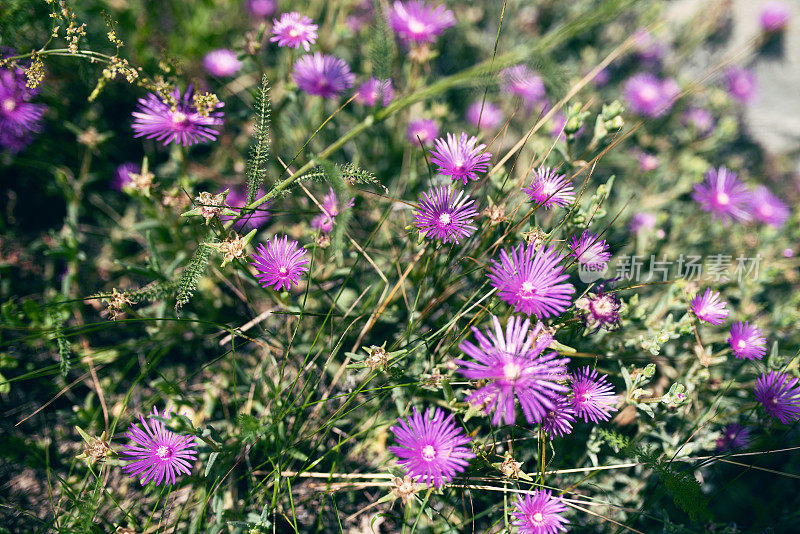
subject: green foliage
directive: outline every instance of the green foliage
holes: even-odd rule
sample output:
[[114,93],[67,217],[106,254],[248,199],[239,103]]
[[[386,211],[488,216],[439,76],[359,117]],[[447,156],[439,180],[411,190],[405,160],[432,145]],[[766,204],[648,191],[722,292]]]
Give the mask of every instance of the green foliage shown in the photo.
[[269,130],[271,109],[268,78],[264,75],[261,81],[261,85],[256,93],[254,108],[255,116],[253,122],[253,131],[247,167],[247,178],[248,204],[253,202],[256,198],[260,188],[264,182],[266,174],[266,166],[269,158],[270,142]]
[[194,294],[200,279],[205,272],[211,255],[214,251],[213,247],[202,242],[198,247],[194,255],[180,277],[177,284],[176,309],[177,310],[190,301]]
[[63,331],[63,326],[64,320],[61,312],[55,303],[49,309],[49,314],[53,328],[53,338],[56,343],[59,359],[59,368],[62,376],[66,376],[70,369],[71,346]]
[[390,32],[383,9],[382,3],[376,0],[373,2],[374,14],[373,22],[370,29],[369,52],[369,56],[372,67],[372,76],[379,80],[384,80],[391,79],[392,75],[392,65],[395,59],[396,51],[394,43],[394,39]]

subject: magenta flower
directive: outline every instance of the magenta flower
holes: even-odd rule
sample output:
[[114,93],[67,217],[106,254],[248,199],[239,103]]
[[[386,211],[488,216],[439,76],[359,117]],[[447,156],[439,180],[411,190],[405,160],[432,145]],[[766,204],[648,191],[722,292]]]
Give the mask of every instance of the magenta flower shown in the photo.
[[451,187],[437,187],[422,194],[418,207],[414,213],[414,224],[419,230],[422,235],[430,239],[441,240],[445,243],[459,243],[460,239],[469,237],[477,228],[472,224],[479,213],[474,209],[474,200],[462,191],[457,192]]
[[759,185],[753,191],[750,197],[749,210],[753,217],[757,220],[761,222],[777,228],[783,226],[788,219],[791,213],[789,207],[779,198],[775,195],[765,186]]
[[518,498],[513,502],[515,510],[511,513],[514,519],[512,524],[519,529],[519,534],[555,534],[559,531],[567,532],[565,525],[570,522],[562,515],[566,510],[566,506],[560,498],[554,497],[546,490],[535,490],[533,494]]
[[709,111],[701,108],[689,108],[682,114],[681,121],[682,125],[693,130],[694,134],[699,137],[704,137],[710,134],[715,129],[715,120]]
[[447,29],[455,25],[456,20],[452,12],[441,5],[431,8],[422,0],[413,0],[405,2],[395,1],[388,17],[390,26],[405,45],[414,45],[426,43],[434,43],[437,37]]
[[490,101],[476,100],[467,109],[465,118],[469,124],[477,128],[488,130],[492,130],[503,124],[503,114],[500,108]]
[[716,440],[716,447],[718,452],[723,452],[730,449],[739,449],[747,447],[750,441],[750,431],[748,427],[734,423],[730,423],[724,429],[722,435]]
[[380,80],[372,77],[358,87],[355,100],[360,103],[367,106],[373,106],[380,101],[383,107],[386,107],[394,97],[394,91],[391,80]]
[[453,133],[448,133],[446,138],[438,138],[435,142],[435,148],[431,153],[431,162],[437,166],[437,172],[444,175],[449,175],[455,180],[462,180],[464,185],[470,180],[478,180],[477,173],[484,172],[488,170],[491,153],[483,151],[487,145],[481,144],[476,146],[477,138],[462,132],[458,138]]
[[133,423],[124,435],[135,443],[127,446],[121,451],[121,458],[128,463],[121,468],[132,477],[139,477],[143,486],[153,480],[157,486],[163,482],[170,485],[176,484],[176,475],[189,474],[197,457],[193,435],[180,435],[167,429],[164,423],[154,418],[159,415],[166,419],[170,419],[170,411],[166,408],[162,415],[154,408],[148,420],[139,415],[141,426]]
[[638,212],[633,214],[629,222],[628,228],[632,233],[637,234],[642,231],[647,230],[653,230],[656,222],[656,215],[648,212]]
[[542,206],[548,210],[555,206],[561,207],[565,207],[571,204],[575,201],[574,188],[569,179],[563,174],[558,174],[556,170],[549,167],[539,167],[533,173],[533,180],[531,185],[522,189],[529,197],[531,201]]
[[572,392],[570,398],[571,404],[577,416],[587,422],[591,421],[595,423],[609,420],[612,412],[617,412],[618,397],[614,393],[614,386],[608,382],[606,375],[599,376],[597,371],[588,367],[581,368],[578,372],[571,375],[572,385]]
[[637,158],[638,159],[639,169],[643,172],[649,172],[655,170],[660,166],[660,162],[657,156],[643,151],[638,153]]
[[211,75],[217,77],[228,77],[237,73],[242,68],[242,63],[238,60],[236,55],[232,50],[226,49],[219,49],[208,53],[203,60],[204,69]]
[[7,70],[0,68],[0,145],[12,153],[20,151],[31,142],[33,135],[41,130],[41,122],[47,109],[45,105],[33,103],[29,101],[36,93],[25,86],[25,78],[20,69]]
[[777,0],[773,0],[765,3],[762,8],[760,15],[760,24],[762,29],[766,32],[776,32],[784,29],[789,20],[791,12],[788,3]]
[[[248,231],[257,228],[263,227],[271,218],[271,214],[269,210],[272,202],[269,201],[252,210],[244,210],[242,217],[235,225],[236,229]],[[224,222],[237,218],[247,204],[247,192],[243,187],[236,185],[231,185],[227,187],[228,191],[225,201],[226,205],[238,215],[220,215],[220,219]]]
[[[173,107],[161,100],[156,94],[150,93],[145,97],[139,99],[137,111],[133,112],[134,121],[132,126],[136,137],[143,137],[160,141],[166,146],[173,142],[182,146],[189,146],[199,143],[204,143],[216,140],[218,133],[218,127],[223,124],[224,113],[220,111],[213,111],[207,116],[203,116],[194,106],[191,86],[182,97],[176,86],[171,94],[177,104]],[[221,109],[224,105],[221,101],[216,107]]]
[[272,287],[276,290],[289,289],[298,283],[302,275],[308,271],[310,261],[305,250],[295,240],[289,241],[288,236],[279,237],[274,235],[267,243],[266,247],[262,244],[258,245],[254,259],[255,261],[251,263],[259,273],[255,276],[263,288]]
[[323,198],[321,205],[322,213],[314,217],[311,222],[312,228],[316,229],[323,233],[331,233],[335,218],[342,210],[351,208],[354,204],[356,198],[352,197],[342,205],[332,187],[331,186],[328,193]]
[[545,96],[545,87],[543,79],[525,65],[521,64],[504,69],[500,74],[501,88],[508,93],[522,98],[527,105],[532,105],[540,102]]
[[728,342],[736,358],[749,360],[758,359],[762,359],[766,352],[766,340],[763,336],[761,331],[755,324],[751,325],[747,322],[736,322],[731,327]]
[[309,94],[316,95],[326,98],[334,97],[354,85],[354,76],[351,72],[348,64],[343,60],[334,56],[316,52],[316,53],[303,56],[294,63],[293,78],[301,90]]
[[591,270],[600,270],[607,264],[611,257],[608,245],[605,240],[600,239],[598,235],[585,230],[580,236],[573,235],[569,243],[571,251],[570,256],[575,258],[578,263]]
[[251,16],[262,18],[268,18],[274,15],[277,9],[277,0],[245,0],[245,7]]
[[634,112],[645,117],[652,118],[660,117],[670,110],[679,93],[679,89],[674,80],[668,79],[662,80],[649,73],[639,73],[630,77],[625,83],[623,92],[626,100]]
[[768,374],[762,374],[756,381],[756,385],[754,389],[756,399],[760,402],[769,415],[778,419],[785,424],[800,420],[800,387],[797,386],[798,378],[793,378],[786,374],[772,371]]
[[431,119],[415,119],[410,122],[407,129],[407,139],[414,144],[422,143],[424,145],[429,146],[439,134],[439,128],[435,121]]
[[729,312],[726,307],[726,302],[721,300],[720,293],[711,290],[711,288],[707,288],[704,294],[697,293],[690,302],[691,309],[695,316],[702,321],[718,326],[723,324],[728,316]]
[[575,301],[575,307],[584,323],[587,328],[597,330],[601,328],[610,331],[620,327],[620,317],[619,313],[621,306],[620,299],[612,292],[605,292],[601,289],[595,293],[588,293]]
[[141,168],[137,163],[131,162],[125,162],[116,168],[111,184],[111,188],[121,192],[127,184],[128,185],[131,181],[131,174],[138,174],[141,172]]
[[748,187],[740,181],[737,174],[723,166],[716,169],[712,168],[706,173],[704,182],[700,184],[695,184],[692,198],[699,203],[702,210],[711,213],[715,220],[719,220],[726,224],[732,221],[746,221],[750,219],[750,215],[747,209],[750,202],[752,193]]
[[277,42],[279,47],[285,47],[298,48],[302,46],[307,53],[310,49],[310,45],[315,43],[318,37],[317,32],[318,26],[308,17],[296,12],[290,12],[281,14],[280,19],[274,19],[272,33],[271,42]]
[[752,71],[736,66],[730,66],[727,70],[724,76],[724,80],[728,93],[734,98],[744,103],[750,102],[756,94],[756,82],[755,75]]
[[475,404],[486,404],[486,413],[494,412],[492,423],[498,426],[503,420],[507,424],[515,423],[515,396],[518,400],[528,423],[542,422],[549,412],[557,408],[557,401],[560,395],[568,391],[567,387],[559,383],[567,378],[566,364],[570,361],[554,352],[543,354],[552,341],[552,336],[543,329],[543,325],[539,322],[531,331],[529,318],[523,321],[520,317],[510,317],[504,333],[497,317],[492,316],[494,331],[488,327],[485,335],[474,326],[472,330],[478,342],[477,346],[468,341],[463,341],[458,348],[475,361],[454,360],[459,366],[458,372],[470,380],[485,380],[489,382],[469,396],[466,401]]
[[455,425],[452,413],[446,417],[444,411],[438,408],[428,408],[422,416],[415,407],[411,416],[406,418],[398,418],[398,424],[390,428],[398,444],[387,449],[399,458],[398,462],[413,479],[425,481],[429,485],[440,486],[452,480],[456,474],[463,472],[469,464],[468,460],[476,456],[469,448],[464,446],[472,440]]
[[535,316],[540,319],[561,314],[570,304],[571,296],[575,290],[573,285],[565,281],[568,277],[560,263],[563,258],[553,247],[538,250],[532,245],[520,244],[509,253],[504,249],[500,251],[500,259],[492,261],[488,275],[493,286],[498,289],[498,296],[504,301],[513,306],[516,312]]
[[574,411],[568,398],[564,396],[558,396],[554,403],[554,407],[546,413],[542,421],[542,426],[545,432],[547,433],[551,440],[555,437],[562,437],[572,433],[572,423],[575,423]]

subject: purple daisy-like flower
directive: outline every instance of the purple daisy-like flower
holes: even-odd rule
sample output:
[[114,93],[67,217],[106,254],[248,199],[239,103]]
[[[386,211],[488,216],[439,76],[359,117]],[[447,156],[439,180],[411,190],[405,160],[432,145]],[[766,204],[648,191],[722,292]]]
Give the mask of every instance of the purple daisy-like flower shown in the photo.
[[307,53],[310,49],[310,45],[315,43],[318,37],[317,32],[318,27],[311,18],[296,12],[290,12],[281,14],[280,19],[274,19],[272,33],[271,42],[277,42],[279,47],[304,48]]
[[414,119],[409,123],[406,134],[409,141],[415,144],[421,143],[424,145],[428,146],[433,143],[439,132],[439,128],[435,121],[431,119],[423,119]]
[[545,87],[543,79],[525,65],[521,64],[504,69],[500,74],[501,88],[508,93],[522,98],[529,106],[540,102],[545,96]]
[[715,129],[715,121],[710,112],[704,109],[695,107],[686,110],[681,117],[681,121],[682,125],[693,130],[694,134],[699,137],[704,137],[710,134]]
[[533,173],[533,180],[531,185],[522,189],[527,194],[531,201],[542,206],[548,210],[555,206],[561,207],[565,207],[571,204],[575,201],[574,188],[570,180],[563,174],[559,174],[556,170],[549,167],[539,167]]
[[514,519],[512,524],[519,529],[519,534],[555,534],[559,531],[567,532],[565,525],[570,522],[562,515],[566,510],[566,506],[558,497],[553,497],[548,490],[537,490],[532,493],[518,498],[514,502],[514,509],[511,513]]
[[[214,141],[218,135],[218,128],[223,122],[224,113],[220,111],[213,111],[207,116],[203,116],[194,106],[192,97],[193,92],[190,86],[182,97],[177,87],[171,93],[176,105],[171,106],[163,101],[156,95],[151,93],[139,100],[137,111],[133,112],[134,121],[132,126],[136,137],[143,137],[160,141],[166,146],[173,142],[183,146],[189,146],[199,143]],[[220,108],[225,105],[220,101],[216,107]]]
[[784,29],[789,20],[791,12],[789,5],[785,2],[777,0],[773,0],[765,3],[762,8],[760,15],[760,24],[762,29],[766,32],[776,32]]
[[538,250],[532,245],[520,244],[510,252],[501,249],[499,261],[493,260],[489,270],[488,276],[493,286],[498,289],[498,297],[514,307],[516,312],[543,318],[559,315],[570,305],[571,296],[575,290],[573,285],[565,281],[568,277],[560,263],[563,258],[554,247]]
[[299,88],[306,93],[328,98],[334,97],[353,86],[355,77],[351,72],[349,65],[343,60],[337,57],[316,52],[302,57],[295,62],[293,70],[293,77]]
[[277,9],[277,0],[245,0],[245,7],[251,16],[262,18],[268,18],[274,15]]
[[726,302],[721,300],[720,292],[711,291],[711,288],[707,288],[704,294],[696,294],[690,302],[691,309],[695,316],[702,321],[718,326],[723,324],[729,313]]
[[0,70],[0,143],[12,152],[17,152],[26,146],[31,140],[33,135],[41,130],[41,121],[47,108],[43,104],[32,103],[28,101],[34,94],[25,87],[24,81],[19,79],[13,72]]
[[748,427],[735,423],[731,423],[724,428],[721,436],[716,441],[716,445],[717,451],[722,452],[731,449],[739,449],[747,447],[750,442],[750,431]]
[[570,396],[570,402],[577,416],[587,422],[591,421],[595,423],[609,420],[612,412],[617,412],[616,405],[619,399],[614,393],[614,386],[608,382],[606,375],[598,375],[597,371],[588,367],[581,368],[578,372],[571,375],[572,385],[572,392]]
[[727,90],[730,95],[737,100],[744,103],[750,102],[754,98],[756,91],[756,82],[755,75],[752,71],[736,66],[731,66],[726,71],[724,77],[724,82]]
[[111,188],[121,192],[127,184],[128,185],[131,181],[131,174],[138,174],[141,172],[141,168],[139,164],[132,162],[125,162],[116,168],[111,184]]
[[574,411],[567,397],[563,396],[559,396],[554,403],[554,407],[546,413],[542,421],[542,426],[544,430],[549,436],[551,440],[555,437],[562,437],[572,433],[572,423],[575,423]]
[[660,160],[656,155],[642,151],[637,154],[639,169],[643,172],[649,172],[657,169],[660,165]]
[[398,423],[390,428],[399,446],[389,446],[388,450],[399,458],[398,462],[413,479],[425,481],[429,485],[440,486],[450,481],[459,473],[464,471],[469,462],[475,455],[470,449],[464,446],[472,440],[456,426],[452,413],[445,418],[445,412],[439,408],[427,409],[423,415],[414,407],[412,415],[406,418],[398,418]]
[[459,243],[460,239],[469,237],[477,229],[472,223],[479,213],[474,209],[474,200],[462,191],[456,191],[451,187],[443,187],[439,186],[423,193],[418,206],[414,213],[414,224],[419,230],[422,235],[430,239],[441,240],[445,243]]
[[798,378],[793,378],[786,374],[772,371],[768,374],[762,374],[756,381],[756,385],[754,389],[756,399],[761,403],[769,415],[779,420],[785,424],[800,420],[800,387],[797,386]]
[[465,116],[468,123],[474,127],[492,131],[503,123],[503,114],[500,108],[492,102],[488,101],[476,100],[468,107]]
[[486,144],[476,145],[478,139],[474,136],[470,137],[462,132],[459,137],[451,133],[447,134],[446,138],[438,138],[435,142],[435,148],[431,153],[431,162],[437,166],[437,171],[441,174],[450,176],[455,180],[461,180],[465,185],[470,180],[478,180],[477,172],[487,172],[492,154],[484,151]]
[[575,301],[575,306],[579,313],[586,327],[592,329],[596,330],[600,328],[610,331],[619,327],[620,323],[620,318],[619,313],[621,306],[621,302],[614,292],[606,292],[601,289],[595,293],[588,293]]
[[723,166],[716,169],[712,168],[706,173],[704,183],[695,184],[692,198],[699,203],[702,210],[711,213],[714,219],[727,224],[731,221],[748,221],[751,217],[747,209],[752,195],[751,191],[744,183],[740,181],[737,174]]
[[569,243],[571,251],[570,256],[575,258],[578,263],[591,270],[600,270],[607,264],[611,257],[608,245],[605,240],[600,239],[598,234],[592,233],[585,229],[580,236],[573,235]]
[[783,226],[791,214],[789,207],[779,198],[775,195],[765,186],[759,184],[752,192],[750,197],[749,208],[750,212],[755,219],[761,222],[777,228]]
[[637,234],[642,231],[650,230],[654,229],[657,218],[655,214],[647,212],[638,212],[633,214],[629,222],[628,227],[632,233]]
[[203,60],[204,69],[213,76],[220,77],[228,77],[234,75],[241,69],[242,65],[233,51],[228,49],[218,49],[208,53]]
[[728,342],[736,358],[749,360],[758,359],[762,359],[766,352],[766,340],[763,336],[761,331],[755,324],[751,325],[747,322],[736,322],[731,327]]
[[390,26],[404,44],[413,45],[435,42],[436,38],[449,28],[455,25],[456,21],[452,11],[448,10],[445,6],[439,5],[434,8],[427,5],[424,1],[417,0],[403,2],[395,1],[388,17]]
[[295,240],[289,241],[288,236],[279,237],[275,236],[267,241],[266,247],[262,244],[258,245],[254,259],[255,261],[251,263],[257,270],[256,278],[263,288],[272,287],[276,290],[283,288],[288,290],[299,282],[301,276],[308,271],[308,265],[310,261],[305,250]]
[[544,330],[541,322],[531,329],[530,320],[517,317],[510,318],[504,332],[497,317],[492,316],[493,329],[487,328],[485,335],[474,326],[472,330],[478,342],[477,346],[468,341],[463,341],[458,348],[475,361],[455,360],[459,367],[458,372],[470,380],[488,380],[487,384],[477,390],[466,399],[471,403],[485,405],[486,414],[495,411],[491,422],[497,426],[504,420],[506,424],[513,424],[515,420],[515,396],[519,401],[526,419],[529,423],[542,422],[550,410],[554,410],[559,396],[568,391],[567,387],[559,383],[567,378],[567,364],[570,359],[562,358],[555,352],[543,354],[552,341],[552,336]]
[[623,92],[626,100],[633,111],[640,115],[650,118],[656,118],[668,112],[679,92],[679,89],[675,81],[670,79],[662,80],[650,73],[639,73],[630,77],[625,83]]
[[386,107],[394,97],[394,91],[391,80],[380,80],[372,77],[359,86],[356,92],[356,101],[367,106],[373,106],[380,101],[383,107]]
[[160,416],[166,419],[170,419],[170,413],[168,409],[161,414],[154,408],[151,416],[147,419],[140,415],[141,426],[136,424],[131,425],[125,436],[132,440],[135,444],[126,446],[121,452],[122,460],[129,462],[121,468],[132,477],[138,477],[144,486],[152,480],[158,487],[162,482],[172,485],[176,484],[176,476],[190,473],[193,464],[197,457],[193,435],[184,436],[168,430],[163,422],[156,419],[152,416]]
[[[240,230],[250,230],[263,227],[271,218],[271,214],[269,210],[272,203],[269,201],[252,210],[244,210],[244,214],[234,226]],[[246,190],[239,186],[232,185],[227,187],[228,191],[225,202],[228,207],[238,215],[220,215],[220,219],[224,222],[237,218],[247,204],[248,196]]]
[[329,192],[324,196],[321,205],[322,213],[314,217],[311,222],[311,227],[323,233],[331,233],[335,218],[342,210],[350,208],[354,205],[355,199],[353,196],[347,201],[343,205],[332,188],[329,188]]

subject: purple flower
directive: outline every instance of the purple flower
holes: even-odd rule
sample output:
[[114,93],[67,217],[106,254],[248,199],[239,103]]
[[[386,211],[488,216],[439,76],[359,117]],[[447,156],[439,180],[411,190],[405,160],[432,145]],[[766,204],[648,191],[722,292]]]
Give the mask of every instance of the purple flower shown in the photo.
[[41,121],[47,108],[45,105],[28,102],[36,93],[25,86],[25,78],[20,69],[9,70],[0,68],[0,145],[13,153],[19,151],[29,144],[34,134],[41,130]]
[[391,80],[380,80],[373,77],[360,85],[357,90],[355,100],[360,103],[370,107],[375,105],[379,100],[384,108],[394,99],[394,91]]
[[529,318],[523,321],[520,317],[510,317],[504,333],[497,317],[492,316],[494,331],[488,327],[485,335],[474,326],[472,330],[478,342],[478,346],[468,341],[463,341],[458,348],[475,361],[455,360],[459,367],[458,372],[470,380],[487,380],[487,384],[477,390],[466,399],[469,403],[486,404],[486,413],[494,412],[492,423],[497,426],[504,420],[506,424],[513,424],[515,420],[515,395],[519,402],[528,423],[542,422],[550,410],[554,410],[559,396],[569,390],[559,382],[567,378],[566,364],[570,361],[554,352],[543,354],[552,341],[552,336],[544,330],[540,322],[531,331]]
[[568,277],[560,263],[563,258],[553,247],[538,250],[532,245],[520,244],[509,253],[504,249],[500,251],[500,259],[492,261],[488,275],[493,286],[498,289],[498,296],[504,301],[513,306],[516,312],[535,316],[541,319],[561,314],[570,304],[570,299],[575,290],[573,285],[565,281]]
[[[263,227],[271,218],[271,214],[268,210],[272,202],[268,202],[252,210],[245,210],[240,220],[234,226],[240,230],[250,230]],[[224,222],[237,218],[247,204],[247,190],[239,186],[229,186],[225,202],[237,215],[220,215],[220,219]]]
[[226,49],[218,49],[208,53],[204,58],[203,63],[204,68],[210,75],[218,77],[227,77],[235,74],[242,68],[242,63],[238,60],[236,55],[232,50]]
[[277,9],[277,0],[245,0],[245,7],[252,16],[262,18],[268,18],[274,15]]
[[329,188],[329,192],[324,196],[321,205],[322,213],[314,217],[311,222],[312,228],[316,229],[323,233],[331,233],[335,217],[343,210],[352,207],[356,198],[351,197],[346,203],[340,206],[340,201],[332,188]]
[[[172,485],[176,484],[176,475],[189,474],[193,464],[197,457],[193,435],[183,436],[168,430],[163,422],[153,418],[160,415],[155,407],[151,415],[147,420],[140,415],[141,426],[133,423],[125,434],[135,444],[126,446],[121,452],[122,460],[129,462],[121,468],[132,477],[138,476],[143,486],[153,480],[158,487],[162,482]],[[170,419],[170,413],[167,408],[160,416],[166,419]]]
[[788,3],[781,1],[773,0],[765,3],[762,8],[760,15],[760,25],[765,32],[775,32],[784,29],[788,22],[791,13]]
[[614,393],[614,386],[607,381],[607,375],[599,376],[596,370],[587,367],[581,368],[578,372],[571,375],[572,385],[572,392],[570,398],[571,404],[577,416],[587,422],[591,421],[595,423],[609,420],[612,412],[617,412],[616,405],[619,399]]
[[756,89],[756,82],[755,75],[752,71],[736,66],[730,66],[727,70],[724,76],[724,80],[728,93],[733,97],[741,102],[746,103],[751,101],[755,95]]
[[491,153],[483,151],[487,145],[481,144],[476,146],[477,138],[462,132],[459,138],[449,132],[445,138],[438,138],[435,142],[435,148],[431,154],[431,162],[437,166],[437,170],[440,174],[452,176],[453,180],[462,180],[464,185],[470,180],[478,180],[477,173],[484,172],[488,170]]
[[709,111],[701,108],[690,108],[684,112],[681,119],[681,123],[687,128],[691,128],[698,137],[704,137],[708,135],[714,130],[715,124],[715,120]]
[[573,235],[570,241],[569,246],[571,250],[570,256],[576,258],[577,262],[591,270],[600,270],[607,264],[611,257],[608,245],[605,240],[600,239],[598,235],[585,230],[580,237]]
[[657,156],[643,151],[638,154],[638,159],[639,169],[643,172],[649,172],[655,170],[660,166],[660,162]]
[[351,72],[348,64],[343,60],[334,56],[317,52],[300,58],[294,63],[293,77],[299,88],[306,93],[327,98],[334,97],[354,85],[354,76]]
[[711,290],[711,288],[707,288],[704,294],[700,295],[699,293],[694,296],[690,303],[691,309],[695,316],[702,321],[718,326],[723,324],[730,313],[726,308],[726,302],[721,300],[720,293]]
[[772,371],[768,374],[763,374],[756,381],[756,385],[754,389],[756,399],[761,403],[769,415],[778,419],[785,424],[800,420],[800,387],[797,387],[798,378],[791,378],[786,374]]
[[752,360],[755,359],[762,359],[766,352],[766,340],[763,336],[761,331],[755,324],[751,325],[747,322],[736,322],[731,327],[728,342],[736,358]]
[[620,299],[612,292],[605,292],[601,289],[595,293],[588,293],[575,301],[575,306],[579,313],[586,327],[595,330],[602,328],[610,331],[619,327],[620,318],[619,313],[621,306]]
[[457,192],[451,187],[437,187],[422,194],[419,205],[414,214],[414,225],[420,230],[420,234],[430,239],[441,240],[445,243],[459,243],[461,238],[468,238],[476,228],[472,223],[479,213],[474,209],[474,201],[462,191]]
[[553,408],[546,413],[542,421],[542,427],[549,436],[551,440],[555,437],[562,437],[572,433],[572,424],[575,420],[574,411],[567,397],[563,396],[558,396],[554,403]]
[[388,17],[390,26],[405,45],[412,45],[435,42],[437,36],[443,33],[443,31],[455,25],[456,20],[452,12],[441,5],[431,8],[422,0],[413,0],[405,2],[395,1]]
[[786,203],[776,196],[765,186],[759,185],[753,191],[750,197],[749,208],[750,212],[755,219],[761,222],[777,228],[782,227],[789,217],[791,212]]
[[692,198],[700,204],[700,208],[704,211],[712,213],[713,218],[726,224],[732,221],[746,221],[750,219],[750,215],[747,210],[752,194],[748,187],[738,179],[738,175],[723,166],[716,169],[712,168],[706,173],[704,182],[700,184],[695,184]]
[[309,260],[306,251],[294,240],[290,241],[286,235],[281,238],[275,236],[267,241],[266,247],[262,244],[258,245],[254,259],[255,261],[251,263],[258,272],[256,278],[263,288],[272,287],[276,290],[283,288],[288,290],[299,282],[301,276],[308,271]]
[[565,207],[571,204],[575,201],[574,188],[569,179],[564,174],[558,174],[556,170],[549,167],[539,167],[533,173],[533,180],[530,186],[522,189],[534,203],[541,205],[546,209],[550,209],[554,206]]
[[290,12],[281,14],[280,19],[274,19],[272,33],[271,42],[277,42],[279,47],[285,47],[298,48],[302,46],[307,53],[310,49],[310,45],[315,43],[318,37],[317,32],[318,26],[308,17],[296,12]]
[[553,497],[548,490],[535,490],[533,494],[518,498],[513,502],[514,506],[512,513],[514,520],[512,524],[519,529],[519,534],[555,534],[559,531],[567,532],[565,525],[570,522],[562,515],[566,510],[566,506],[558,497]]
[[432,144],[439,133],[439,128],[435,121],[431,119],[415,119],[410,122],[407,129],[407,137],[409,141],[415,144],[421,143],[424,145],[428,145]]
[[113,179],[111,183],[111,188],[121,192],[127,184],[128,185],[131,181],[130,174],[139,174],[141,171],[141,167],[137,163],[131,162],[125,162],[116,168]]
[[500,108],[490,101],[476,100],[467,109],[465,118],[469,124],[477,128],[488,130],[492,130],[503,124],[503,114]]
[[648,212],[636,212],[630,219],[628,227],[631,232],[637,234],[644,230],[654,230],[656,219],[656,215]]
[[641,28],[636,33],[636,39],[634,45],[639,59],[649,67],[656,67],[660,64],[667,52],[667,48],[662,42],[655,39],[652,36],[645,28]]
[[[176,105],[171,106],[160,99],[157,95],[150,93],[145,97],[139,99],[137,111],[133,112],[134,121],[132,126],[136,137],[143,137],[160,141],[166,146],[174,142],[184,147],[216,140],[218,133],[217,129],[223,122],[224,113],[220,111],[211,112],[208,116],[203,116],[194,106],[192,99],[193,90],[190,86],[182,97],[177,87],[171,93]],[[221,101],[216,107],[221,109],[224,105]]]
[[722,435],[717,439],[716,444],[717,451],[722,452],[731,449],[738,449],[747,447],[750,441],[750,431],[748,427],[734,423],[730,423],[724,429]]
[[445,413],[439,408],[427,409],[422,416],[415,407],[411,416],[406,418],[398,418],[398,424],[390,428],[399,446],[388,447],[388,450],[399,458],[398,462],[413,479],[425,481],[429,485],[440,486],[452,480],[456,474],[463,472],[468,464],[468,460],[476,456],[466,445],[472,440],[455,425],[452,413],[445,418]]
[[662,80],[649,73],[639,73],[632,76],[624,83],[624,96],[629,105],[634,112],[645,117],[652,118],[661,116],[670,110],[679,92],[677,85],[674,80],[668,79]]
[[529,106],[540,102],[545,97],[545,87],[541,77],[539,76],[525,65],[521,64],[504,69],[500,74],[501,87],[504,91],[522,98]]

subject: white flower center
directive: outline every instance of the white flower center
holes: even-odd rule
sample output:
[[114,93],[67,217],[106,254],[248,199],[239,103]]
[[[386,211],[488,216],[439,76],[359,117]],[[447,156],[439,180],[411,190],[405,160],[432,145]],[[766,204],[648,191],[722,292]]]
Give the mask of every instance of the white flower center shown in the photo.
[[169,450],[167,446],[162,445],[157,448],[156,453],[156,454],[160,459],[164,460],[169,454]]
[[408,25],[409,31],[414,34],[419,34],[425,32],[426,28],[425,24],[418,20],[412,18],[409,20]]
[[298,32],[296,28],[291,28],[288,33],[290,37],[295,38],[298,36]]
[[281,266],[279,269],[279,273],[282,275],[286,275],[288,272],[288,268],[285,266]]
[[529,281],[525,281],[521,286],[520,296],[524,298],[530,298],[534,296],[535,292],[535,287],[533,283]]
[[180,111],[175,111],[172,115],[172,119],[173,123],[177,124],[181,124],[185,122],[187,119],[187,115],[184,113]]
[[427,445],[423,448],[422,453],[423,458],[427,461],[431,461],[435,458],[436,454],[436,452],[433,446],[431,445]]
[[5,111],[9,112],[13,112],[16,108],[17,107],[16,102],[13,98],[8,98],[2,101],[2,109]]
[[737,345],[739,349],[743,349],[746,348],[747,344],[745,340],[740,340],[742,339],[738,340]]
[[534,522],[539,523],[540,523],[544,520],[543,515],[541,512],[535,512],[532,517]]
[[509,382],[516,382],[520,377],[522,373],[522,369],[517,363],[513,362],[509,362],[503,366],[503,370],[504,378]]
[[452,220],[451,214],[447,213],[442,213],[439,217],[438,219],[440,224],[445,226],[451,224]]
[[721,192],[720,191],[717,195],[717,200],[718,204],[723,205],[728,205],[730,202],[730,197],[727,193]]
[[639,96],[643,101],[648,102],[653,102],[657,100],[659,93],[656,87],[652,86],[645,86],[641,91]]

